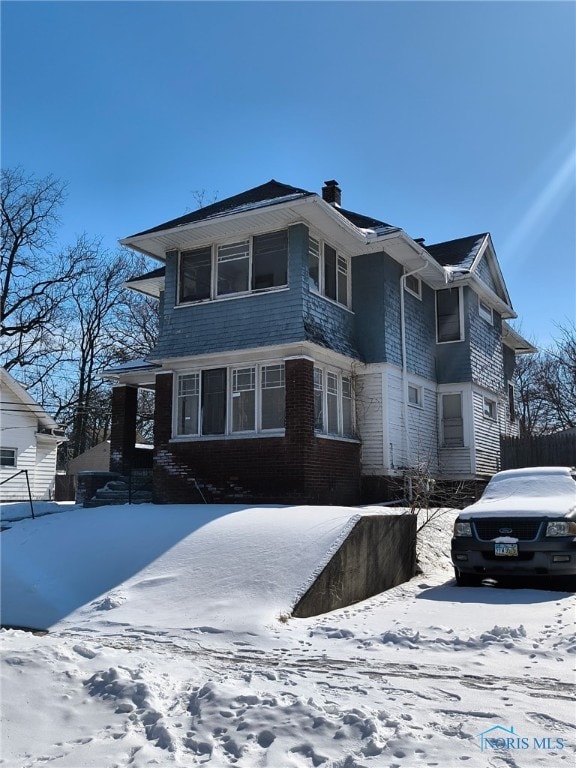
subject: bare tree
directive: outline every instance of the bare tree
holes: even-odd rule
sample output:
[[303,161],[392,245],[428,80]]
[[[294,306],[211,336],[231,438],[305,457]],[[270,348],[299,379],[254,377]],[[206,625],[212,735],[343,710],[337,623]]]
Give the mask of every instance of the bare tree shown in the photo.
[[559,336],[550,347],[535,355],[520,357],[517,363],[516,378],[519,407],[520,431],[522,436],[534,436],[552,433],[576,426],[576,328],[573,323],[559,327]]
[[89,257],[80,241],[73,246],[54,253],[55,231],[59,222],[58,213],[64,199],[65,185],[51,176],[40,179],[25,174],[21,168],[2,171],[0,198],[0,309],[1,363],[8,370],[17,367],[36,371],[32,375],[33,383],[37,384],[45,370],[63,356],[62,329],[66,323],[63,317],[70,287],[89,266]]

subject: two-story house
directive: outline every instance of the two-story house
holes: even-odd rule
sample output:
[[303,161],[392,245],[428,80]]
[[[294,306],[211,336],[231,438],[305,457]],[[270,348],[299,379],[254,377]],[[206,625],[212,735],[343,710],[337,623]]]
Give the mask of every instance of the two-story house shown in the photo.
[[157,345],[149,359],[107,372],[114,380],[111,470],[128,471],[134,451],[137,387],[155,389],[154,489],[157,502],[195,501],[195,482],[213,485],[231,500],[240,489],[248,499],[273,502],[342,503],[385,499],[392,481],[423,474],[445,480],[486,478],[499,469],[500,434],[515,434],[514,379],[515,355],[534,349],[505,322],[515,316],[489,233],[431,245],[412,238],[399,227],[342,208],[338,182],[327,181],[320,194],[272,181],[122,240],[122,244],[161,261],[165,266],[129,281],[128,287],[158,298],[161,323]]

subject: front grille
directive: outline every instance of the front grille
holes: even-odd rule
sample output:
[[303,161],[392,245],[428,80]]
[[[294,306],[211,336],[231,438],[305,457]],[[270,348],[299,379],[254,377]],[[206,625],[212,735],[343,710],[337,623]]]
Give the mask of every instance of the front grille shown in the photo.
[[[489,541],[503,536],[507,536],[525,541],[530,541],[537,538],[541,524],[541,520],[536,520],[512,518],[492,518],[494,519],[474,520],[473,523],[478,539],[485,541]],[[502,529],[510,529],[506,533],[502,533]]]
[[504,562],[510,562],[527,561],[532,560],[534,556],[534,552],[519,552],[518,556],[512,557],[507,556],[507,557],[497,555],[492,552],[483,552],[482,556],[484,560],[493,561]]

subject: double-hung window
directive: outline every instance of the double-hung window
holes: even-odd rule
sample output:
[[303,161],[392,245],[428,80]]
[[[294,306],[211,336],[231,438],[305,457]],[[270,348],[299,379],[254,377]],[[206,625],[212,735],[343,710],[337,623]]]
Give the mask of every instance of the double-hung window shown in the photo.
[[330,245],[309,236],[309,284],[311,288],[324,296],[345,306],[349,306],[350,283],[350,270],[348,258],[340,254]]
[[436,291],[437,342],[441,343],[446,342],[460,341],[464,338],[462,333],[463,327],[461,292],[459,286],[453,288],[443,289]]
[[267,365],[263,364],[238,367],[206,369],[180,375],[177,381],[175,433],[176,437],[220,435],[263,432],[284,429],[285,397],[285,382],[284,363]]
[[442,394],[442,443],[443,447],[447,448],[464,447],[464,432],[462,402],[462,393]]
[[315,418],[315,432],[348,437],[353,437],[353,412],[352,385],[350,377],[338,372],[315,367],[314,372],[314,396]]
[[184,303],[209,300],[241,294],[247,294],[275,288],[285,287],[287,283],[288,245],[288,230],[281,230],[235,242],[218,244],[192,250],[183,251],[180,255],[178,301]]

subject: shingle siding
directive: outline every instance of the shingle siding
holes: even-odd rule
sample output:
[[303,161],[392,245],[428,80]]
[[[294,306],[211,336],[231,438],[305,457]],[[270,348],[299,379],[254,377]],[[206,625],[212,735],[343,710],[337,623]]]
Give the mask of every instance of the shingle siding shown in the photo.
[[414,374],[433,381],[436,377],[435,334],[435,292],[427,286],[422,283],[422,299],[420,300],[405,290],[405,315],[407,366],[408,373]]
[[504,382],[503,369],[504,365],[502,341],[502,324],[501,317],[494,311],[493,316],[493,325],[484,320],[478,313],[478,297],[473,292],[468,290],[468,330],[470,341],[470,353],[471,377],[473,382],[494,392],[502,393],[504,389]]
[[[485,417],[483,412],[484,394],[476,390],[472,392],[473,404],[473,413],[475,456],[475,470],[477,475],[491,475],[499,470],[500,440],[500,430],[497,421],[491,420]],[[497,417],[502,419],[504,415],[502,405],[497,403]]]
[[499,294],[501,293],[499,285],[497,284],[485,254],[483,256],[476,267],[476,273],[486,285],[492,289],[495,293]]
[[157,359],[245,349],[304,340],[301,284],[304,249],[303,227],[299,225],[289,229],[288,283],[289,288],[241,297],[176,306],[177,288],[178,252],[168,252],[166,262],[166,286],[163,304],[163,317],[159,341],[151,357]]

